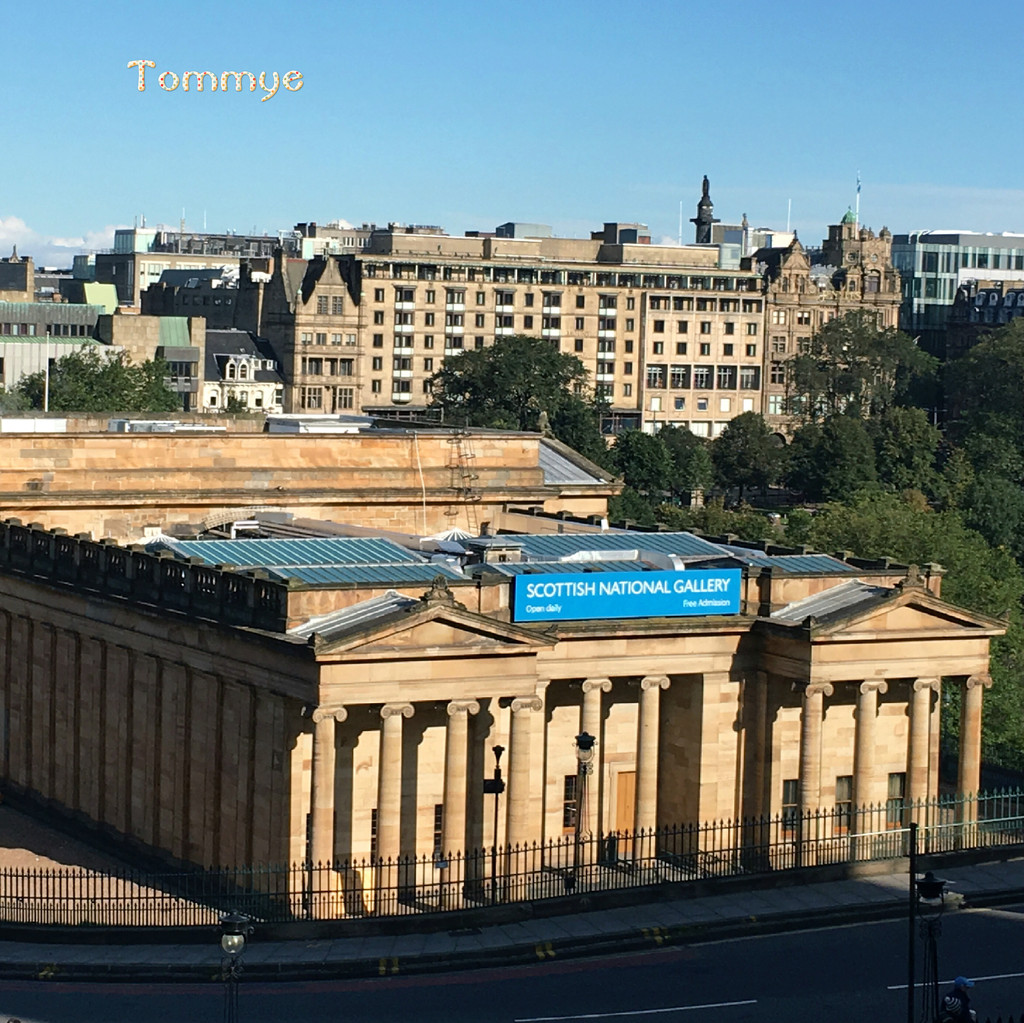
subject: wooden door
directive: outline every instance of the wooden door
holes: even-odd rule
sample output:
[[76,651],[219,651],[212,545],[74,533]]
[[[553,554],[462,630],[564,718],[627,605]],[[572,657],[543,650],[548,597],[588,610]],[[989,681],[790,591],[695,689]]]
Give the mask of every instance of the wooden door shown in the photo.
[[619,832],[633,831],[635,819],[636,780],[636,771],[617,771],[615,778],[616,785],[615,830]]

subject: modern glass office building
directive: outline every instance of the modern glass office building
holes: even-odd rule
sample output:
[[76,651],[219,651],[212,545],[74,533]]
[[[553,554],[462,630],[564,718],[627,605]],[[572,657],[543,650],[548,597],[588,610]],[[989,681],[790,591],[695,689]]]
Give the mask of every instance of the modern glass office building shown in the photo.
[[1024,234],[991,234],[954,230],[931,230],[893,236],[892,261],[901,274],[903,295],[899,325],[902,330],[919,339],[923,348],[941,357],[945,346],[945,332],[958,286],[970,279],[1003,280],[1024,279]]

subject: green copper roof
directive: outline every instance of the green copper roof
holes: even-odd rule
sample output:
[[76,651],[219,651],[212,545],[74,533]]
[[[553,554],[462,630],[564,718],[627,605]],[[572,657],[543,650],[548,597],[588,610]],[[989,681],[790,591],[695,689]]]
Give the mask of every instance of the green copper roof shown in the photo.
[[847,211],[843,217],[841,221],[842,224],[852,224],[856,223],[856,219],[852,211],[849,207]]
[[188,319],[184,317],[175,317],[161,316],[159,326],[159,345],[166,347],[189,347],[191,343],[188,328]]

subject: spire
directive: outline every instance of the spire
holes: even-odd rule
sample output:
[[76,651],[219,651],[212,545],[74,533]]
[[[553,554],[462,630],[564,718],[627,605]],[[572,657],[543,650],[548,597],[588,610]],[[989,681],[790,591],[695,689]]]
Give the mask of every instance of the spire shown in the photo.
[[17,252],[16,244],[13,246],[11,260],[13,262],[17,262],[19,258]]
[[704,175],[702,185],[702,195],[697,205],[697,216],[691,219],[691,223],[695,223],[695,240],[697,244],[710,244],[712,239],[712,225],[719,222],[713,215],[713,205],[709,192],[710,187],[708,176]]

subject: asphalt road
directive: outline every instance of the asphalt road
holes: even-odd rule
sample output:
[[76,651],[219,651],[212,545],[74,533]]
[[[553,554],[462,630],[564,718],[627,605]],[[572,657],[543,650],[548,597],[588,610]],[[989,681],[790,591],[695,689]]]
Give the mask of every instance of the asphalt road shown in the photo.
[[[791,1023],[800,1019],[831,1023],[905,1023],[907,1016],[906,982],[907,924],[885,922],[662,949],[648,953],[583,961],[545,961],[534,966],[405,978],[399,976],[363,981],[241,985],[238,1023],[281,1023],[337,1020],[346,1023],[576,1023],[670,1023],[700,1018],[711,1023]],[[222,993],[218,985],[123,985],[14,982],[0,985],[0,1023],[14,1015],[24,1023],[222,1023]],[[978,979],[973,994],[980,1021],[1024,1014],[1024,905],[999,909],[961,911],[944,918],[939,946],[939,971],[944,983],[960,972]]]

